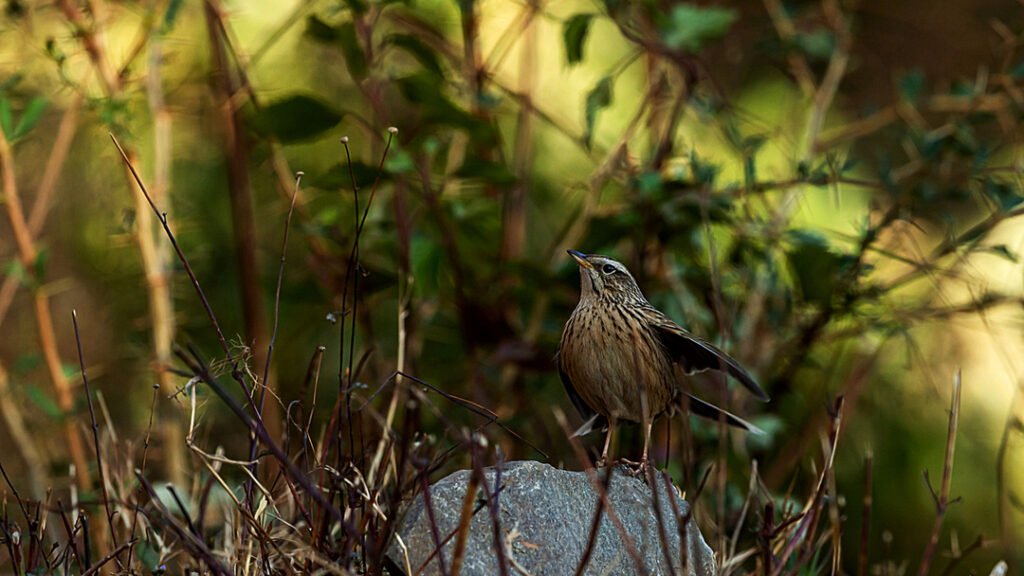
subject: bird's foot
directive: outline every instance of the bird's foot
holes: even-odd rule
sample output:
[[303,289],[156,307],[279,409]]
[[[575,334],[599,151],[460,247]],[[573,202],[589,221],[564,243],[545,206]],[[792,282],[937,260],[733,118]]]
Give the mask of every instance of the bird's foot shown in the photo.
[[642,459],[638,462],[631,461],[626,459],[619,459],[618,464],[623,466],[629,475],[635,477],[641,476],[646,478],[649,464],[648,459]]

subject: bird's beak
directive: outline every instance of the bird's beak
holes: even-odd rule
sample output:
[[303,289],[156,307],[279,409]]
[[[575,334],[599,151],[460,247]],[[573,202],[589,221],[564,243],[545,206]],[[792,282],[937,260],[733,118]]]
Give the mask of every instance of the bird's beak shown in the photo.
[[593,265],[587,260],[587,255],[583,253],[576,250],[567,250],[567,252],[578,264],[580,266],[587,269],[593,269]]

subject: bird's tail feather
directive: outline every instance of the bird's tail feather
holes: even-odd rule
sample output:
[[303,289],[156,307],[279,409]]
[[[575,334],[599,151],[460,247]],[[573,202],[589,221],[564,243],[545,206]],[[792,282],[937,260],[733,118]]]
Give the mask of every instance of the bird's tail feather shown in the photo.
[[594,414],[577,429],[572,436],[574,438],[583,436],[589,434],[595,430],[607,428],[607,425],[603,417],[599,414]]
[[723,414],[727,424],[744,429],[752,433],[759,434],[765,434],[764,430],[745,420],[729,412],[690,394],[686,394],[689,400],[689,411],[695,415],[712,420],[718,420]]

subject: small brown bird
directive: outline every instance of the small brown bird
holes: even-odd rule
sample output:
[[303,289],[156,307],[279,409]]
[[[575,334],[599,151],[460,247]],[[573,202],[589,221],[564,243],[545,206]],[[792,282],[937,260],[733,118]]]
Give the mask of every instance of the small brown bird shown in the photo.
[[626,420],[645,424],[642,466],[646,465],[652,422],[662,414],[686,407],[696,415],[713,419],[724,417],[727,423],[755,432],[761,431],[748,422],[683,391],[676,365],[686,374],[712,369],[727,372],[761,400],[768,401],[768,396],[748,373],[732,358],[708,342],[693,335],[648,303],[626,266],[610,258],[568,250],[579,266],[581,277],[581,298],[564,328],[556,361],[566,391],[585,422],[575,435],[584,435],[597,428],[608,427],[599,467],[606,463],[612,433],[618,421]]

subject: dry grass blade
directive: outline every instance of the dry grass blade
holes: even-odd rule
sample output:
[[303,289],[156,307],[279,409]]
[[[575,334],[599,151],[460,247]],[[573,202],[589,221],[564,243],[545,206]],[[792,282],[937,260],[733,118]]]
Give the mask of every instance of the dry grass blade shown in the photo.
[[85,572],[86,569],[83,564],[78,549],[75,532],[72,528],[62,501],[58,499],[58,512],[67,538],[64,553],[65,559],[65,573],[68,573],[68,568],[69,564],[68,557],[73,557],[80,572]]
[[[72,310],[72,319],[78,355],[79,365],[89,411],[100,485],[105,515],[113,548],[119,549],[116,532],[114,527],[113,516],[110,507],[110,500],[103,462],[99,428],[96,417],[90,385],[85,366],[76,310]],[[117,559],[119,569],[124,569],[119,557]]]
[[956,568],[972,553],[985,547],[987,542],[983,536],[979,535],[973,542],[953,557],[941,574],[941,576],[948,576],[953,573]]
[[215,331],[222,350],[232,367],[232,376],[238,383],[251,406],[253,402],[252,392],[245,382],[242,372],[239,368],[239,362],[232,352],[218,320],[187,258],[178,243],[176,238],[170,228],[166,212],[161,212],[154,202],[137,171],[115,136],[111,132],[110,137],[154,214],[159,220],[179,260],[183,266],[211,324]]
[[[487,501],[492,524],[492,531],[500,576],[508,576],[508,568],[509,560],[506,553],[506,548],[502,543],[502,532],[500,515],[499,496],[504,488],[502,484],[502,472],[504,465],[504,456],[499,445],[496,449],[497,462],[494,467],[494,486],[493,491],[484,480],[481,483]],[[476,471],[484,478],[482,467]],[[479,468],[480,464],[475,464],[474,469]]]
[[[149,411],[149,417],[144,438],[142,461],[139,469],[145,474],[148,461],[151,436],[159,391],[161,387],[159,383],[156,383],[152,386],[153,390]],[[139,521],[140,506],[137,501],[133,506],[133,513],[131,525],[130,540],[133,544],[128,549],[128,553],[126,565],[130,567],[132,564],[132,558],[134,551],[134,543]]]
[[[290,227],[303,173],[297,172],[294,190],[285,222],[275,291],[272,328],[264,363],[258,402],[256,410],[262,420],[267,392],[270,386],[269,380],[271,363],[278,333],[281,292],[284,274]],[[249,471],[250,475],[255,476],[257,472],[256,460],[259,444],[255,436],[251,439],[250,446],[249,459],[254,462]],[[252,483],[248,482],[246,489],[247,504],[252,511]]]
[[361,537],[352,524],[338,508],[334,506],[298,467],[269,434],[266,428],[250,416],[226,390],[210,372],[209,367],[196,355],[189,357],[179,351],[178,357],[188,364],[195,374],[206,383],[234,414],[257,436],[283,467],[290,479],[302,487],[328,517],[339,523],[348,536],[355,541],[361,541]]
[[419,567],[416,573],[421,574],[427,564],[436,554],[437,558],[439,571],[444,576],[449,576],[450,572],[448,571],[443,548],[445,542],[441,540],[438,526],[431,497],[430,487],[426,469],[421,467],[420,472],[418,475],[421,483],[424,505],[429,522],[431,535],[435,546],[434,553],[425,560],[423,565]]
[[730,571],[724,570],[724,566],[728,565],[736,556],[736,549],[742,527],[743,529],[756,490],[758,485],[758,460],[752,460],[751,467],[750,479],[747,490],[747,496],[741,509],[739,518],[734,529],[729,545],[728,557],[723,559],[723,574],[728,574]]
[[469,534],[470,524],[474,514],[473,510],[479,488],[482,481],[481,475],[477,473],[477,451],[479,437],[469,438],[474,466],[471,472],[468,486],[464,497],[458,526],[456,534],[456,540],[453,554],[451,576],[460,576]]
[[[358,188],[356,180],[347,137],[340,139],[344,147],[353,191],[355,223],[354,241],[347,261],[342,290],[342,313],[348,315],[347,304],[350,280],[352,284],[353,301],[351,315],[351,333],[349,338],[347,376],[345,372],[345,318],[340,322],[339,349],[339,397],[345,398],[345,415],[348,428],[348,445],[354,447],[354,440],[350,387],[355,376],[353,370],[358,303],[358,286],[359,274],[352,274],[359,269],[359,246],[364,226],[384,172],[384,165],[398,129],[391,126],[388,130],[388,137],[378,165],[375,180],[365,207],[360,215]],[[340,434],[336,438],[336,455],[339,469],[342,456],[340,442]],[[360,436],[360,462],[363,458],[362,438]]]
[[392,374],[391,379],[400,376],[427,388],[448,400],[480,416],[484,417],[488,420],[488,424],[493,423],[509,434],[518,441],[523,443],[539,453],[545,460],[549,458],[547,453],[523,437],[498,419],[498,415],[489,409],[469,400],[453,395],[442,390],[421,379],[404,372],[396,372]]
[[121,553],[137,542],[135,540],[131,540],[122,544],[110,552],[96,564],[89,569],[83,572],[81,576],[91,576],[99,571],[109,562],[119,557]]
[[222,576],[233,576],[233,572],[216,558],[204,541],[182,527],[179,523],[160,501],[158,496],[150,482],[146,479],[141,470],[136,469],[135,473],[138,480],[146,490],[164,522],[178,537],[194,556],[202,560],[215,575]]
[[[828,441],[828,452],[819,475],[816,488],[811,498],[805,506],[801,515],[791,520],[791,524],[795,527],[790,531],[785,530],[785,523],[777,529],[778,533],[786,534],[787,541],[779,557],[773,560],[774,568],[770,573],[774,576],[780,576],[784,569],[792,569],[786,565],[790,557],[796,551],[799,546],[813,541],[816,527],[822,511],[823,499],[828,485],[829,471],[833,468],[839,435],[842,428],[844,400],[841,395],[836,400],[831,412],[832,424]],[[798,557],[797,567],[808,560],[809,553]]]

